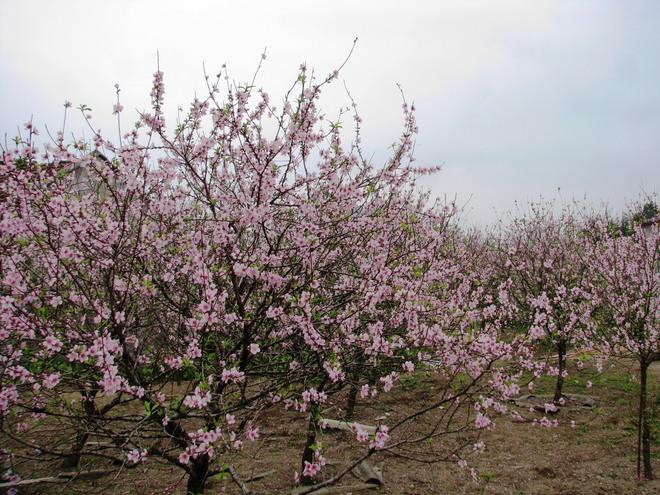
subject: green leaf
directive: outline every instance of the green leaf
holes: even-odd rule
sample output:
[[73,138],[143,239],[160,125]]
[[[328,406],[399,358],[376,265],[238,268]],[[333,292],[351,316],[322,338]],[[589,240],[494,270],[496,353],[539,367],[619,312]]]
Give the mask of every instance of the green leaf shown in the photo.
[[228,468],[230,467],[226,464],[221,465],[221,471],[215,475],[215,478],[219,481],[221,481],[229,477],[230,474]]

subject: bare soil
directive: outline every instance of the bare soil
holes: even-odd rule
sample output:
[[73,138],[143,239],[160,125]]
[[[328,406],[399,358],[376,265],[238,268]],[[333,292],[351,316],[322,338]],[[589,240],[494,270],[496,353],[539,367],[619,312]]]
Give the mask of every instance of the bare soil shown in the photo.
[[[374,455],[369,462],[383,469],[384,485],[368,492],[394,495],[441,494],[542,495],[660,494],[660,479],[638,483],[635,475],[636,459],[638,375],[634,363],[621,360],[603,373],[598,373],[593,369],[571,370],[564,392],[592,396],[596,401],[592,407],[569,405],[550,418],[559,420],[559,427],[545,428],[528,423],[522,424],[501,418],[496,421],[496,427],[480,436],[487,446],[482,454],[470,458],[470,466],[477,469],[479,480],[475,483],[469,475],[469,469],[460,469],[456,462],[424,463],[384,454]],[[246,479],[274,470],[265,478],[249,483],[250,489],[259,494],[289,493],[293,484],[293,472],[300,469],[300,460],[305,440],[307,415],[274,408],[261,427],[261,440],[247,445],[242,454],[222,459],[234,466],[242,478]],[[185,481],[180,470],[150,458],[143,466],[93,480],[77,480],[64,484],[41,484],[23,488],[19,493],[70,494],[185,494]],[[386,418],[385,423],[418,407],[433,393],[434,381],[426,377],[411,378],[384,400],[359,403],[354,420],[366,424],[377,424],[376,418]],[[326,430],[318,439],[323,445],[323,452],[329,463],[320,476],[331,476],[357,457],[360,451],[351,433]],[[660,363],[654,363],[649,373],[649,397],[654,414],[652,420],[652,437],[658,440],[660,432]],[[240,494],[239,487],[228,478],[209,480],[205,494]],[[24,467],[23,478],[53,475],[63,470],[57,466],[35,465]],[[657,441],[652,445],[654,472],[660,477],[660,446]],[[547,379],[538,384],[534,394],[550,394],[553,380]],[[349,473],[339,484],[346,485],[361,483]],[[542,417],[542,413],[525,411],[528,417]],[[102,462],[92,468],[103,468]]]

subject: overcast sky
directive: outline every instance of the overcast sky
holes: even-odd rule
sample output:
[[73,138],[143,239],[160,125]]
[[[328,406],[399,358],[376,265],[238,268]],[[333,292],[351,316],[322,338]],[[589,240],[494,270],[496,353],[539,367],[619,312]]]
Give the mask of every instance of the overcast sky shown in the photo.
[[[136,109],[146,109],[158,50],[166,84],[166,106],[187,106],[195,92],[204,92],[203,62],[212,75],[226,62],[232,76],[239,81],[250,80],[265,46],[268,56],[257,82],[277,100],[295,78],[301,61],[324,76],[342,62],[357,35],[359,42],[341,77],[349,88],[363,117],[364,146],[380,160],[401,129],[401,98],[396,82],[401,84],[408,100],[415,101],[420,130],[416,147],[419,164],[443,164],[444,170],[424,183],[438,195],[456,196],[461,203],[469,200],[470,218],[478,224],[495,220],[495,212],[512,208],[514,203],[543,196],[584,197],[596,205],[606,201],[614,210],[642,192],[657,192],[660,181],[660,1],[527,1],[309,1],[185,1],[0,0],[0,133],[14,136],[17,126],[32,117],[39,127],[60,128],[64,100],[90,105],[94,111],[93,123],[111,137],[116,128],[112,112],[115,82],[121,84],[125,120],[134,120]],[[323,97],[322,108],[331,116],[348,103],[342,84],[337,84]]]

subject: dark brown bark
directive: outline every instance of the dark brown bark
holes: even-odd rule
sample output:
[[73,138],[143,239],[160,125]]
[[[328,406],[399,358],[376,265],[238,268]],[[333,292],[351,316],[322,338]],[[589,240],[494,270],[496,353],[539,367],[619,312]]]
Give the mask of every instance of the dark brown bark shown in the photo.
[[638,429],[637,462],[637,473],[638,479],[642,479],[649,480],[653,479],[651,460],[651,451],[650,426],[648,420],[647,380],[648,368],[651,361],[640,360],[640,383],[639,406]]
[[346,404],[345,419],[351,419],[354,415],[360,383],[364,371],[365,357],[364,355],[360,355],[357,359],[353,370],[351,374],[351,381]]
[[205,454],[195,459],[191,460],[191,463],[187,486],[187,495],[197,495],[203,493],[209,469],[209,456]]
[[[78,466],[80,463],[82,455],[81,453],[89,437],[89,432],[87,429],[87,422],[85,421],[78,425],[78,430],[76,434],[76,439],[72,450],[69,455],[64,458],[63,467],[72,468]],[[83,399],[83,406],[86,417],[92,420],[100,415],[95,403],[95,397],[98,390],[90,391],[86,391],[82,392]]]
[[62,466],[66,468],[73,468],[79,465],[81,460],[82,455],[81,453],[86,443],[89,436],[88,432],[81,432],[79,431],[76,436],[73,449],[64,459]]
[[[314,407],[310,413],[307,436],[305,447],[303,453],[301,465],[301,473],[304,472],[305,462],[313,463],[315,454],[313,447],[316,442],[317,423],[315,417],[315,411]],[[301,475],[301,483],[304,485],[313,485],[315,481],[310,477]]]
[[354,415],[355,407],[357,402],[358,386],[358,381],[353,381],[350,386],[347,398],[345,415],[345,419],[352,419]]
[[564,373],[566,369],[566,360],[567,344],[565,340],[560,340],[557,344],[556,348],[558,353],[558,371],[559,371],[556,382],[555,387],[554,397],[553,401],[557,406],[559,404],[562,397],[564,380]]

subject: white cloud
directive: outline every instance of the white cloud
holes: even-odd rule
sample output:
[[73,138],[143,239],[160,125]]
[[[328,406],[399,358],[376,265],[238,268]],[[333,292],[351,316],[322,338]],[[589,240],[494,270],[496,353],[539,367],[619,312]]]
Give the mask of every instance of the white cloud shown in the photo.
[[[258,81],[276,99],[294,78],[301,60],[324,76],[344,59],[355,35],[361,39],[343,75],[364,117],[364,143],[380,157],[399,131],[401,116],[397,81],[403,85],[407,97],[417,102],[420,131],[417,148],[420,161],[446,164],[446,170],[428,183],[436,192],[470,197],[476,218],[492,218],[492,207],[502,209],[539,191],[549,195],[559,186],[568,191],[619,204],[643,187],[654,190],[659,178],[659,132],[660,40],[652,21],[660,11],[652,1],[619,3],[600,1],[567,2],[413,1],[262,1],[240,2],[210,1],[0,1],[0,91],[3,111],[0,115],[0,130],[12,134],[15,126],[33,114],[37,123],[58,127],[64,99],[94,107],[94,123],[110,134],[114,129],[112,110],[115,82],[120,83],[126,112],[147,107],[150,83],[158,49],[166,80],[166,102],[173,110],[204,90],[202,62],[212,74],[225,62],[238,80],[250,79],[265,45],[269,54]],[[322,106],[331,115],[348,100],[340,83],[326,93]]]

